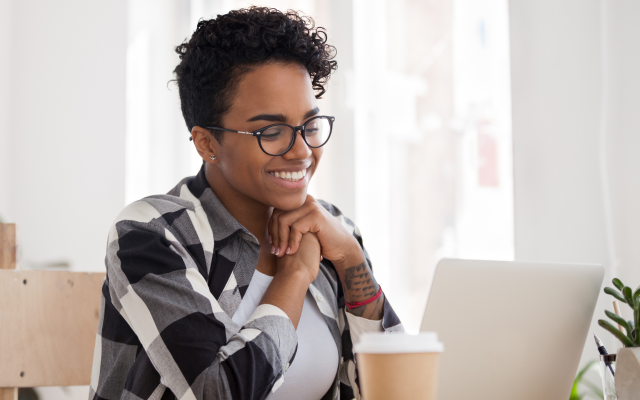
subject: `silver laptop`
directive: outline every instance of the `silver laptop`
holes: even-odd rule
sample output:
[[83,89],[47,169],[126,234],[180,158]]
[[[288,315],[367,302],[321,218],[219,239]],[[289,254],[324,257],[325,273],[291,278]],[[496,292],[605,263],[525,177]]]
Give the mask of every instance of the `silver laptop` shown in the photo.
[[440,360],[438,400],[568,400],[604,276],[604,268],[599,265],[588,265],[442,259],[437,266],[420,331],[436,331],[445,348]]

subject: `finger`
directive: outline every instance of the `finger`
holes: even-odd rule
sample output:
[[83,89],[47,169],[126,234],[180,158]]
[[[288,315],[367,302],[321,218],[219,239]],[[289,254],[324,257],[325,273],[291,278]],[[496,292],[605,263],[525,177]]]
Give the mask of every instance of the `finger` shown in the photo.
[[281,256],[285,255],[288,248],[290,229],[291,225],[297,220],[316,209],[314,205],[310,204],[291,211],[280,211],[276,216],[272,216],[273,223],[272,226],[273,245],[275,246],[275,254]]
[[305,233],[309,232],[313,233],[317,241],[317,235],[315,235],[319,228],[319,223],[318,216],[316,212],[310,212],[310,213],[301,218],[297,220],[291,225],[288,245],[290,249],[288,254],[294,254],[298,251],[302,237]]
[[290,232],[288,247],[287,254],[292,255],[298,251],[303,234],[309,232],[309,228],[296,222],[292,226]]
[[287,245],[290,231],[290,227],[286,221],[287,215],[282,214],[278,218],[278,224],[277,228],[278,232],[278,241],[276,247],[277,247],[276,254],[281,257],[287,254]]
[[287,247],[286,254],[295,254],[298,250],[302,237],[302,235],[308,232],[315,232],[317,228],[318,224],[316,220],[310,216],[316,213],[315,207],[311,207],[307,209],[308,213],[299,217],[297,215],[295,220],[288,215],[283,217],[286,220],[283,222],[281,219],[281,223],[285,223],[289,226],[289,237],[287,243]]
[[[276,252],[279,256],[283,256],[287,254],[293,254],[291,246],[291,228],[297,221],[304,220],[305,216],[313,211],[306,208],[302,208],[297,210],[279,215],[278,218],[278,237],[279,243],[278,247],[280,251],[276,250]],[[308,231],[308,229],[305,230],[303,226],[298,225],[304,233]],[[305,212],[308,214],[303,214]]]
[[278,217],[282,212],[279,210],[274,209],[274,210],[268,224],[268,235],[270,239],[271,246],[270,250],[271,254],[275,254],[277,250],[276,246],[279,242],[278,231]]

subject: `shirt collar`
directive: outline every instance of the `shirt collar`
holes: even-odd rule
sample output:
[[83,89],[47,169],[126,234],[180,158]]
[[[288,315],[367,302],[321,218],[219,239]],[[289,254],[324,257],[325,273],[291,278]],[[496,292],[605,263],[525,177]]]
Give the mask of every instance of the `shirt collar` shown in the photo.
[[200,202],[208,218],[214,237],[215,246],[214,251],[224,247],[236,237],[241,236],[249,241],[259,245],[257,238],[235,219],[228,211],[220,201],[210,186],[205,176],[204,163],[199,172],[187,185],[189,190]]

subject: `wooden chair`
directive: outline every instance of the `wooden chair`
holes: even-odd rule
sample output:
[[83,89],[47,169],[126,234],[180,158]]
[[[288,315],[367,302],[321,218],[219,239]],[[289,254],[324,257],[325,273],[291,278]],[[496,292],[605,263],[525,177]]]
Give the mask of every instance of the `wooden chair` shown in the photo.
[[22,271],[16,268],[16,224],[0,224],[0,400],[17,400],[18,387],[89,385],[91,376],[91,370],[96,334],[100,311],[100,291],[105,274],[61,271]]

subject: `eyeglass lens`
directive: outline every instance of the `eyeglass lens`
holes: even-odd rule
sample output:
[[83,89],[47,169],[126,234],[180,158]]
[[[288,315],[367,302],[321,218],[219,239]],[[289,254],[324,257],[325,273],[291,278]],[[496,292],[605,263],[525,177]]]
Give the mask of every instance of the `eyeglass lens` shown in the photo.
[[[284,153],[289,147],[293,139],[292,128],[286,125],[275,125],[263,131],[260,136],[261,144],[264,151],[272,155],[276,155]],[[304,133],[307,144],[311,147],[317,148],[323,146],[329,138],[331,131],[331,126],[330,121],[326,118],[315,118],[307,122]]]

